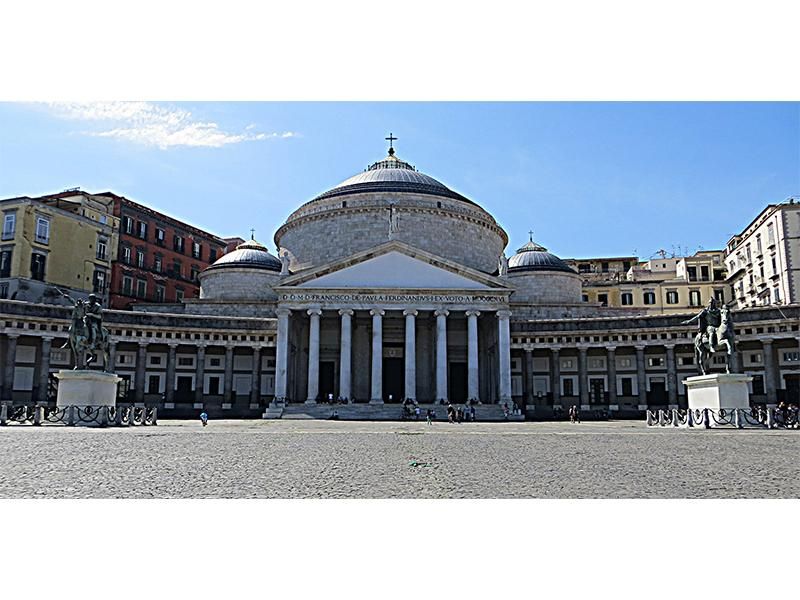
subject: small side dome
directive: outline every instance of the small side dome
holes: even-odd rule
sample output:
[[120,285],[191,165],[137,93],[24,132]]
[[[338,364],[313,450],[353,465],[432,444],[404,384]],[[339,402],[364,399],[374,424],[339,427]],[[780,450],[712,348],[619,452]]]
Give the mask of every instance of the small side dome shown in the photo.
[[282,268],[282,263],[278,258],[270,254],[265,246],[253,239],[239,245],[236,249],[222,256],[204,271],[216,270],[221,268],[236,267],[258,268],[273,271],[280,272]]
[[547,251],[547,249],[535,243],[531,240],[516,251],[518,252],[508,260],[508,273],[530,271],[550,271],[565,272],[573,274],[577,272],[561,259],[555,255]]

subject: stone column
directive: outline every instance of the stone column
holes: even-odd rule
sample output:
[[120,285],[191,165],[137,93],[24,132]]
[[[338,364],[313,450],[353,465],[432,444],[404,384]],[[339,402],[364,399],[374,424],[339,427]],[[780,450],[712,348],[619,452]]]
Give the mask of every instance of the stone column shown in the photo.
[[135,375],[135,402],[140,403],[144,402],[146,367],[146,355],[148,342],[144,341],[138,341],[138,348]]
[[668,403],[670,408],[678,408],[678,386],[675,351],[675,344],[665,344],[666,354]]
[[341,318],[340,353],[340,366],[339,397],[350,400],[352,395],[352,319],[354,312],[352,309],[342,309],[337,312]]
[[309,352],[307,395],[306,404],[315,404],[319,393],[319,359],[320,337],[320,319],[322,312],[319,308],[308,309],[309,321]]
[[579,399],[581,407],[589,405],[589,393],[588,370],[588,360],[587,356],[588,350],[588,346],[578,346],[579,355],[578,359],[579,377]]
[[609,405],[617,405],[616,356],[616,346],[607,346],[607,367],[608,389],[608,401]]
[[233,360],[234,346],[228,343],[225,348],[224,376],[224,380],[223,403],[230,405],[233,403]]
[[105,366],[108,371],[113,373],[115,370],[116,357],[117,349],[117,341],[110,341],[109,346],[108,365]]
[[170,403],[174,403],[175,379],[177,342],[169,342],[166,370],[165,395],[165,402]]
[[275,385],[274,400],[278,402],[286,402],[287,386],[288,356],[289,334],[289,317],[292,311],[283,307],[276,310],[277,318],[276,351],[275,378]]
[[635,346],[637,361],[637,381],[639,402],[639,406],[647,406],[647,384],[646,375],[645,352],[645,345],[637,345]]
[[382,341],[382,317],[386,312],[380,309],[374,309],[369,312],[372,317],[372,349],[371,372],[371,404],[383,404],[382,389],[382,362],[383,358]]
[[416,317],[418,312],[412,309],[408,309],[403,312],[405,319],[405,346],[404,350],[405,376],[405,381],[404,385],[405,389],[405,399],[416,400]]
[[448,400],[447,345],[447,318],[449,311],[442,309],[435,311],[436,321],[436,401]]
[[466,311],[467,321],[467,351],[468,399],[479,401],[480,390],[479,383],[479,364],[478,355],[479,351],[478,334],[478,317],[481,312],[474,310]]
[[561,399],[560,368],[560,347],[551,348],[552,355],[551,356],[551,390],[553,402],[553,405],[560,405]]
[[762,339],[762,345],[764,360],[764,381],[767,404],[772,405],[777,404],[777,380],[775,371],[775,367],[773,343],[773,339],[769,338]]
[[7,348],[4,372],[4,380],[5,384],[3,394],[3,400],[7,401],[11,401],[13,397],[14,376],[16,360],[16,352],[19,335],[15,333],[13,334],[8,334]]
[[511,385],[511,357],[510,320],[511,312],[507,310],[497,311],[498,325],[498,342],[499,364],[499,404],[508,403],[510,409],[512,404]]
[[40,366],[38,390],[38,397],[35,401],[44,403],[47,402],[47,395],[49,383],[50,353],[53,337],[47,336],[42,338]]
[[261,373],[261,347],[256,345],[253,349],[252,364],[251,383],[250,408],[256,408],[260,405]]
[[201,342],[197,348],[195,380],[195,403],[203,403],[205,359],[206,346]]

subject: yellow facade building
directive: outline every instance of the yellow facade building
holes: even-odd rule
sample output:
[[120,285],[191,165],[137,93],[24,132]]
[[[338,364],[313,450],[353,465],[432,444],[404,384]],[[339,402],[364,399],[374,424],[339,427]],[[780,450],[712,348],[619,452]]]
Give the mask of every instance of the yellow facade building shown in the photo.
[[42,198],[19,197],[0,200],[0,211],[2,215],[2,235],[0,239],[0,298],[52,303],[58,302],[59,297],[54,285],[71,294],[82,298],[94,291],[106,304],[111,270],[111,261],[116,259],[118,220],[112,213],[114,203],[109,199],[74,190]]

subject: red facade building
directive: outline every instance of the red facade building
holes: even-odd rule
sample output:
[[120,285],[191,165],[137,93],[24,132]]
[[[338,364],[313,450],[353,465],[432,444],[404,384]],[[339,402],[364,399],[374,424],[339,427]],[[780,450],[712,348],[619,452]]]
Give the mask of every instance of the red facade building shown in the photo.
[[112,265],[110,297],[109,307],[115,309],[128,309],[136,302],[159,303],[181,302],[185,298],[193,298],[199,295],[198,274],[225,253],[226,243],[223,239],[140,204],[109,192],[97,195],[114,198],[114,215],[120,218],[120,225],[117,259]]

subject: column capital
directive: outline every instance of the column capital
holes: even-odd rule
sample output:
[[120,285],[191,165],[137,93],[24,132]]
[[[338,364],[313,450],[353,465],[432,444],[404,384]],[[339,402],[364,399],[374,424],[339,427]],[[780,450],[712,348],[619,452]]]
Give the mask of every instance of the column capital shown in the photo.
[[643,352],[646,348],[648,346],[641,344],[636,344],[638,345],[634,345],[634,348],[638,351],[636,352],[641,351]]
[[564,348],[561,346],[549,346],[548,349],[555,354],[557,354]]
[[481,315],[480,311],[476,310],[468,310],[464,312],[467,317],[477,317]]
[[667,351],[674,351],[675,348],[677,344],[673,342],[663,343],[663,345]]
[[576,347],[580,353],[586,353],[588,350],[590,346],[589,344],[577,344]]
[[774,339],[775,338],[768,337],[767,338],[763,338],[760,340],[763,346],[764,345],[770,345],[773,343]]
[[606,346],[606,348],[607,352],[612,353],[616,352],[617,348],[617,346]]
[[291,309],[280,307],[275,310],[277,316],[282,317],[287,317],[291,315]]
[[315,308],[311,308],[306,311],[309,316],[321,316],[322,312],[321,308],[313,307]]
[[354,310],[350,308],[345,308],[338,310],[338,314],[341,316],[353,316],[354,312]]
[[436,309],[438,310],[434,311],[434,315],[437,317],[446,317],[450,314],[448,310],[444,309]]
[[52,343],[53,340],[55,336],[49,335],[44,335],[46,336],[41,336],[42,341]]
[[145,348],[150,344],[149,340],[145,341],[146,340],[138,340],[137,343],[140,349],[144,349]]
[[403,315],[407,317],[410,316],[417,317],[419,312],[415,309],[406,309],[404,310],[403,311]]
[[260,354],[263,348],[261,345],[253,345],[252,348],[254,354]]
[[370,311],[370,315],[374,317],[377,316],[381,316],[385,315],[385,311],[381,309],[371,309]]
[[10,339],[12,339],[17,340],[20,336],[20,334],[16,332],[9,332],[5,335]]
[[167,344],[170,350],[175,350],[179,344],[180,343],[176,340],[169,340],[168,339]]
[[496,313],[497,318],[502,319],[506,319],[510,318],[511,314],[512,314],[510,310],[497,310]]

